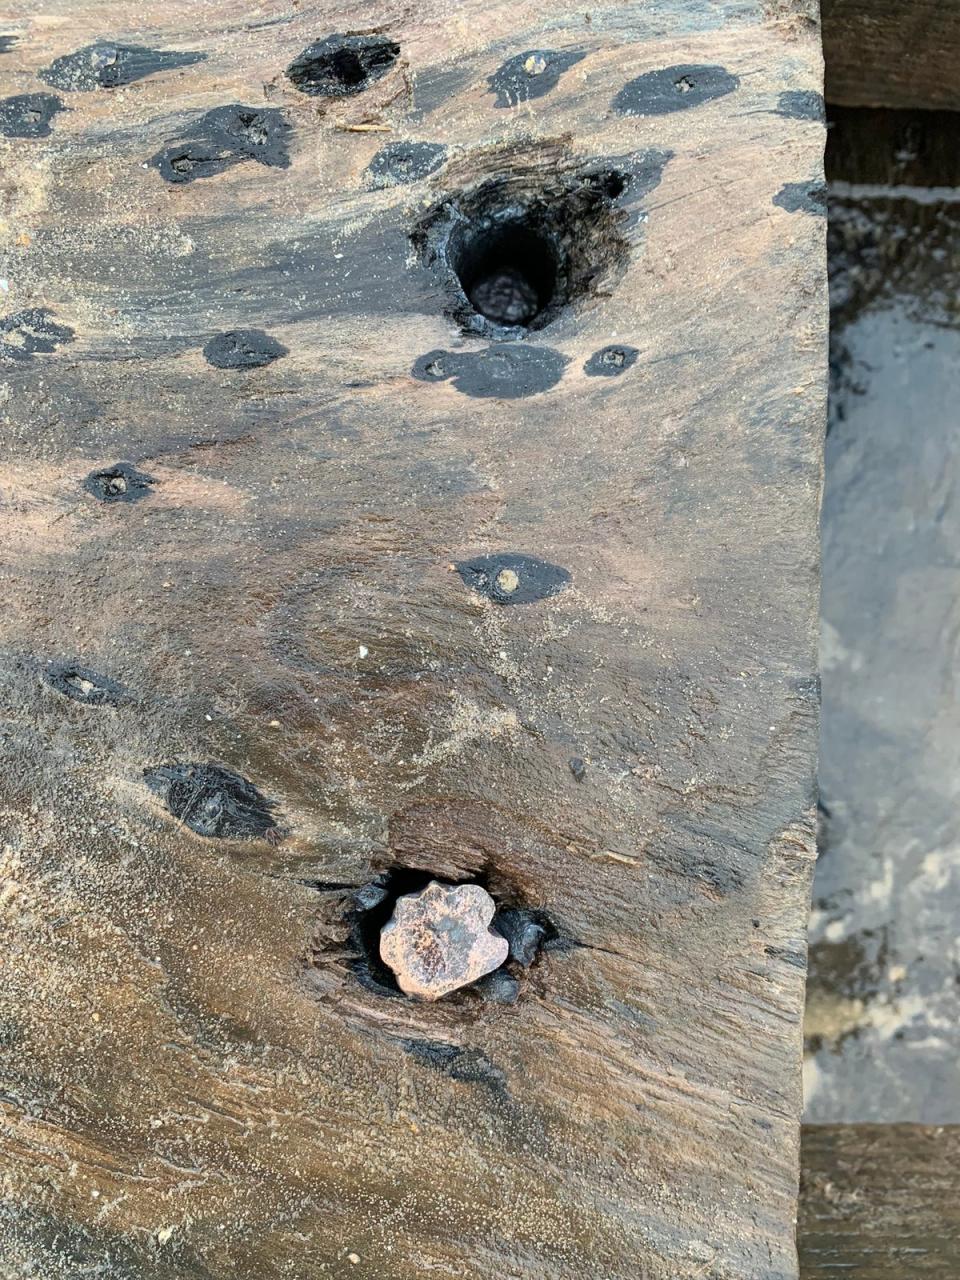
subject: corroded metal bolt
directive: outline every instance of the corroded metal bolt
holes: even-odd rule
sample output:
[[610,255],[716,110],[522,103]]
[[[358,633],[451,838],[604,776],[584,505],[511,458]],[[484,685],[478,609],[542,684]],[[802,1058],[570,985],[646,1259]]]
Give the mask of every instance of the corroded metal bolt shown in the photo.
[[532,54],[525,59],[523,66],[524,70],[528,76],[534,76],[542,74],[546,69],[547,63],[542,54]]
[[489,928],[496,909],[495,901],[481,886],[474,884],[448,886],[433,880],[422,892],[398,897],[392,917],[381,932],[380,956],[395,975],[400,989],[409,996],[432,1001],[473,982],[498,968],[507,960],[509,949],[507,940]]

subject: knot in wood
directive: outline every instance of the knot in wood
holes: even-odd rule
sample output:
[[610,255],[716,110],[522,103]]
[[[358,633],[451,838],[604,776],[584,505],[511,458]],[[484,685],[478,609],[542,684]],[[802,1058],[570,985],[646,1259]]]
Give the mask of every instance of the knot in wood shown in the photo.
[[433,880],[423,891],[398,898],[393,916],[381,932],[380,951],[382,960],[395,974],[400,989],[407,995],[425,1000],[434,1000],[471,983],[498,968],[506,961],[509,949],[507,940],[489,927],[496,909],[493,899],[480,885],[472,884],[448,886]]

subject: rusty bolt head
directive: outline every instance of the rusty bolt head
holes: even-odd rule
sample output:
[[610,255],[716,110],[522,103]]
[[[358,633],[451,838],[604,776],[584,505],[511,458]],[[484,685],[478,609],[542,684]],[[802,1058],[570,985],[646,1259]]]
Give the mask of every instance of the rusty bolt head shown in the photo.
[[506,939],[488,928],[496,909],[494,901],[481,886],[474,884],[448,886],[433,880],[423,891],[398,898],[392,918],[381,932],[380,955],[395,975],[400,989],[409,996],[432,1001],[473,982],[501,966],[508,957],[509,946]]

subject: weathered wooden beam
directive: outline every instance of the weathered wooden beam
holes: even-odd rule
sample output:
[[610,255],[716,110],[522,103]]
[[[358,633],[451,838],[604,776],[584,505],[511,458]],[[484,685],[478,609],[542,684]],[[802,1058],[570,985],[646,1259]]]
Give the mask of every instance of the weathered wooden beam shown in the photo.
[[827,99],[840,105],[932,109],[960,109],[960,0],[821,0]]
[[960,1269],[960,1127],[934,1127],[904,1124],[809,1126],[803,1128],[801,1207],[798,1232],[803,1280],[842,1275],[853,1280],[902,1280],[903,1276],[954,1280]]
[[[509,1277],[513,1280],[793,1278],[805,930],[813,849],[819,487],[826,325],[819,39],[798,5],[678,4],[292,4],[253,18],[230,3],[177,0],[147,14],[119,0],[15,0],[1,57],[3,159],[2,471],[3,925],[0,1252],[10,1275],[125,1278]],[[483,886],[512,957],[490,980],[429,1003],[403,997],[379,958],[379,935],[397,896],[432,879]]]

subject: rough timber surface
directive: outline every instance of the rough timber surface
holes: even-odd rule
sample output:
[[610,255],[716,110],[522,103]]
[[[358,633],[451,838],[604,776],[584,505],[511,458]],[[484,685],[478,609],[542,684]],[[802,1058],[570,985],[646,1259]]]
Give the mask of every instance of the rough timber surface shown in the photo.
[[[266,1280],[484,1278],[519,1280],[793,1280],[805,930],[814,839],[817,541],[826,326],[818,32],[793,5],[698,1],[585,5],[505,2],[245,6],[180,0],[149,8],[113,0],[14,0],[0,35],[3,263],[0,326],[3,821],[0,967],[0,1276],[49,1280]],[[551,943],[518,978],[515,1004],[462,994],[425,1006],[360,982],[350,888],[411,867],[448,880],[479,880],[499,902],[549,919]],[[469,202],[490,178],[557,215],[600,190],[606,222],[566,230],[605,267],[547,325],[509,343],[465,330],[412,232],[450,196]],[[283,73],[307,46],[337,33],[384,36],[369,88],[335,97],[300,92]],[[503,555],[529,594],[498,600],[484,566]],[[546,49],[544,79],[528,92],[517,69]]]
[[960,109],[960,0],[822,0],[824,50],[826,61],[826,92],[829,101],[842,105],[910,109]]
[[842,1276],[855,1280],[900,1280],[907,1276],[925,1280],[957,1280],[960,1264],[960,1127],[900,1124],[868,1125],[804,1125],[802,1145],[803,1171],[798,1232],[802,1280]]

